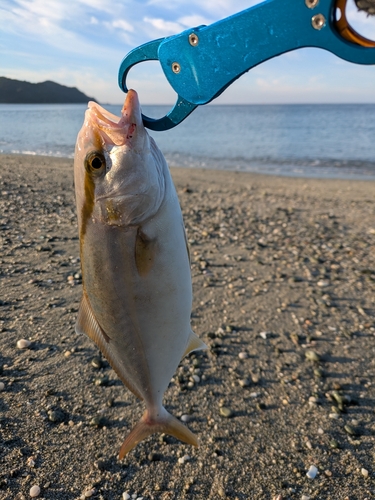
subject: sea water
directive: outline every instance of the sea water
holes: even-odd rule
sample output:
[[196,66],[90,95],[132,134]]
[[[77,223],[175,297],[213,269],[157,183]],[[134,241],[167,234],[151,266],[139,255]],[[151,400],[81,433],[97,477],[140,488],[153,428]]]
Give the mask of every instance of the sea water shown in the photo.
[[[185,121],[173,129],[162,132],[151,132],[171,166],[248,171],[278,175],[333,178],[375,179],[375,104],[289,105],[217,105],[213,104],[197,108]],[[0,153],[37,154],[72,158],[77,134],[83,122],[86,105],[23,105],[1,104],[0,109]],[[163,116],[169,111],[170,106],[143,106],[143,114],[156,118]],[[120,115],[121,106],[109,105],[105,108],[115,114]]]

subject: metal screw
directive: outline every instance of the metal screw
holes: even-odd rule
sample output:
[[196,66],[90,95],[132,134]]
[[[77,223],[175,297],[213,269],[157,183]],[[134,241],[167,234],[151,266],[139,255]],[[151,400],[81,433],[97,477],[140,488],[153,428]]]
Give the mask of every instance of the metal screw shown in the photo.
[[179,63],[175,62],[173,63],[172,64],[172,71],[177,74],[181,71],[181,67]]
[[326,23],[326,20],[323,14],[318,14],[312,17],[312,25],[314,29],[319,30],[320,30],[325,27]]
[[319,0],[305,0],[305,4],[308,8],[312,9],[316,7],[319,3]]
[[189,41],[190,45],[195,46],[197,46],[199,42],[199,38],[198,37],[195,33],[191,33],[189,36]]

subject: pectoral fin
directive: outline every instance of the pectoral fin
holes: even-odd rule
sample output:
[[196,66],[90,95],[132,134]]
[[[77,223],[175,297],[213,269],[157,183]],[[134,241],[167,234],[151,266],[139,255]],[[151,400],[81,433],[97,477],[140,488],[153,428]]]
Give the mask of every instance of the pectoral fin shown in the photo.
[[135,259],[136,265],[138,272],[141,277],[147,276],[151,269],[154,263],[157,246],[157,240],[148,238],[146,234],[145,234],[140,227],[137,232],[136,240],[135,245]]
[[187,346],[183,355],[182,358],[184,357],[191,352],[197,350],[207,350],[208,346],[192,331],[191,332]]

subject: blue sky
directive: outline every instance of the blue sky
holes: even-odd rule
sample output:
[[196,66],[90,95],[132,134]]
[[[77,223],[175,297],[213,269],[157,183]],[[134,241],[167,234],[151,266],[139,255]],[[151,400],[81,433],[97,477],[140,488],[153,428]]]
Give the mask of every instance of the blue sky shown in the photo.
[[[50,80],[69,86],[74,86],[103,103],[121,103],[124,96],[117,83],[118,68],[123,58],[130,50],[147,41],[178,33],[190,27],[211,23],[252,6],[259,2],[254,0],[0,0],[0,76],[35,82]],[[292,52],[266,62],[250,71],[236,82],[215,102],[226,103],[278,103],[375,102],[375,66],[361,66],[346,62],[325,51],[311,48]],[[166,81],[157,62],[138,65],[130,74],[129,84],[138,91],[142,104],[174,103],[175,95]],[[353,0],[348,0],[348,15],[357,31],[375,40],[375,18],[357,12]]]

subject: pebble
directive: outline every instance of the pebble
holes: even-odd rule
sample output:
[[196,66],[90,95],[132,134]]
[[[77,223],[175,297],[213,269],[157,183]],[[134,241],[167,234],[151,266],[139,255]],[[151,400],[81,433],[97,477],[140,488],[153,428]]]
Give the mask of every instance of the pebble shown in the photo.
[[249,356],[247,352],[240,352],[238,356],[239,358],[239,359],[243,360],[248,358]]
[[96,386],[102,386],[104,387],[109,385],[110,381],[110,379],[106,376],[102,376],[104,377],[99,377],[95,379],[95,382],[94,382]]
[[188,455],[184,455],[184,456],[179,458],[178,461],[179,464],[181,465],[185,463],[190,460],[190,456]]
[[242,387],[249,387],[251,384],[250,380],[247,378],[243,379],[240,379],[239,381],[239,385]]
[[369,474],[368,470],[364,468],[361,468],[361,474],[362,474],[364,478],[368,478]]
[[337,419],[341,416],[337,413],[330,413],[329,416],[330,419]]
[[316,362],[320,361],[320,358],[319,354],[312,350],[306,350],[305,352],[305,356],[308,360]]
[[310,497],[306,495],[302,495],[301,500],[310,500]]
[[89,498],[93,496],[96,492],[97,491],[93,488],[89,488],[91,489],[86,490],[83,495],[83,498]]
[[329,281],[323,280],[321,280],[317,282],[317,286],[324,288],[324,287],[328,287],[330,285]]
[[353,436],[358,436],[359,434],[357,430],[348,424],[344,426],[344,429],[347,434]]
[[41,488],[37,485],[33,485],[30,489],[29,493],[31,498],[35,498],[39,496],[41,491]]
[[324,376],[324,372],[319,368],[315,368],[314,371],[314,376],[318,378],[322,378]]
[[48,419],[52,422],[56,423],[60,423],[64,421],[65,419],[65,414],[62,410],[58,409],[54,410],[49,410],[48,413]]
[[259,336],[265,340],[266,340],[268,335],[269,335],[269,333],[265,331],[261,332],[260,332]]
[[90,420],[89,425],[94,427],[98,427],[98,428],[102,427],[104,423],[104,419],[101,416],[97,415]]
[[318,472],[318,468],[317,470],[316,466],[312,465],[309,469],[306,475],[309,479],[315,479],[316,476]]
[[26,349],[30,347],[31,346],[31,342],[29,340],[25,339],[21,339],[17,341],[17,348],[22,349]]
[[332,392],[332,395],[335,400],[339,405],[343,405],[344,403],[344,399],[342,395],[338,392],[336,390]]
[[2,382],[0,382],[0,391],[3,391],[5,388],[5,384]]
[[180,419],[182,422],[187,423],[191,420],[191,416],[187,414],[185,414],[181,416]]
[[221,407],[220,410],[220,415],[224,417],[225,418],[229,418],[233,416],[233,411],[229,408],[225,407]]
[[96,369],[101,369],[102,367],[102,361],[100,357],[93,357],[91,361],[91,365]]
[[122,494],[122,500],[130,500],[131,497],[129,493],[125,492]]

